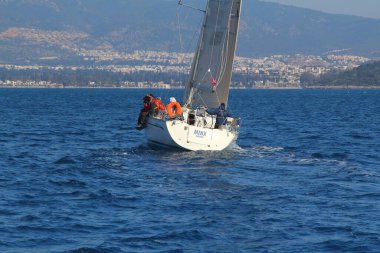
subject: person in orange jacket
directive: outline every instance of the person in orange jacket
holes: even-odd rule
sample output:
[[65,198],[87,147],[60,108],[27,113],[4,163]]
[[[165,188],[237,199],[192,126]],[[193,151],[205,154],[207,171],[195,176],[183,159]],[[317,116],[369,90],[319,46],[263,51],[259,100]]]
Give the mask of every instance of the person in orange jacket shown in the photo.
[[165,111],[166,109],[166,108],[162,101],[160,97],[159,97],[155,100],[156,106],[156,107],[158,110]]
[[158,97],[154,99],[150,102],[150,114],[154,116],[156,116],[162,111],[163,113],[166,109],[165,106],[162,101],[160,97]]

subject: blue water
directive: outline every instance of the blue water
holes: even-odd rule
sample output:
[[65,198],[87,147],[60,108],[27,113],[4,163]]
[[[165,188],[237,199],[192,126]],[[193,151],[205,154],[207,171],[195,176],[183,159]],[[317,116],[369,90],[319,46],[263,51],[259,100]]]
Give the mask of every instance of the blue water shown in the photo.
[[[32,89],[0,89],[0,252],[64,252],[68,253],[119,252],[380,252],[380,91],[351,90],[231,91],[231,112],[241,116],[243,124],[237,145],[225,152],[179,152],[153,149],[146,145],[143,133],[134,130],[134,126],[145,90],[87,89],[36,90]],[[156,95],[167,97],[173,93],[179,98],[182,91],[156,91]]]

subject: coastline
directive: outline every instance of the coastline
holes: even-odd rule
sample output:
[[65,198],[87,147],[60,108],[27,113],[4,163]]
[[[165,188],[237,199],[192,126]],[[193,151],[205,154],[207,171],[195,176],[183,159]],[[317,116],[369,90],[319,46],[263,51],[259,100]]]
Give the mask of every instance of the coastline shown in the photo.
[[367,90],[380,89],[380,86],[361,86],[353,85],[339,86],[335,86],[330,85],[326,86],[308,86],[301,89],[343,89],[341,90],[348,89],[365,89]]
[[[328,89],[349,90],[359,89],[366,90],[375,90],[380,89],[380,86],[357,86],[353,85],[343,86],[333,86],[330,85],[326,86],[317,86],[295,87],[278,87],[274,86],[262,87],[231,87],[230,90],[315,90]],[[0,86],[0,89],[130,89],[134,90],[139,89],[144,89],[167,90],[177,90],[186,89],[183,87],[164,88],[152,87],[117,87],[109,86],[99,87],[77,86],[65,86],[67,87],[60,86],[52,87],[30,86]]]

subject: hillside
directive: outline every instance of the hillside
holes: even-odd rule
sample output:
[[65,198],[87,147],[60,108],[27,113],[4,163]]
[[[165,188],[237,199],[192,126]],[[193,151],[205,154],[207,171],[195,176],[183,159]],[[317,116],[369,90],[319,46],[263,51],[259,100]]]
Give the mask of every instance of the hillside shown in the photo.
[[[180,51],[178,36],[176,11],[177,7],[175,0],[58,0],[0,0],[0,63],[26,63],[30,62],[67,63],[80,63],[86,59],[91,59],[97,49],[111,56],[137,50]],[[280,54],[322,54],[329,51],[342,50],[346,53],[373,57],[380,55],[380,20],[342,15],[333,15],[315,11],[272,3],[251,0],[244,2],[238,49],[238,55],[247,57]],[[196,40],[196,33],[201,22],[201,13],[183,8],[180,13],[183,38],[187,51],[192,51]],[[205,5],[205,0],[187,0],[187,2],[201,8]],[[107,60],[94,57],[94,61]]]
[[380,61],[375,62],[362,65],[352,70],[342,72],[325,74],[318,78],[303,80],[303,85],[308,86],[346,86],[369,87],[380,87]]

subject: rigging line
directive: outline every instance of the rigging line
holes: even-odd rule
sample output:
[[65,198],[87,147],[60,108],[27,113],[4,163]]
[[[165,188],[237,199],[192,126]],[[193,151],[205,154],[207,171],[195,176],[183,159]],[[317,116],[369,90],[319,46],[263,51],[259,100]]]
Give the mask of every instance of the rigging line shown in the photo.
[[198,89],[196,95],[198,95],[200,98],[204,106],[207,108],[207,104],[204,100],[202,96],[199,91]]
[[[180,51],[182,47],[182,36],[180,26],[179,18],[179,14],[180,6],[178,6],[177,9],[176,13],[178,24],[178,28],[180,44]],[[165,98],[168,97],[169,91],[168,89],[163,89],[159,88],[158,87],[159,91],[157,91],[159,96],[157,97],[161,97],[161,98],[163,102]],[[157,68],[156,71],[157,71],[156,75],[161,74],[162,74],[162,70],[161,68]],[[174,45],[172,49],[169,45],[168,51],[171,52],[174,47]],[[174,76],[177,75],[173,72],[169,74]],[[180,79],[180,75],[181,74],[177,73],[178,77],[178,79]],[[175,21],[174,22],[175,24]],[[175,52],[175,49],[174,50]]]
[[[228,55],[229,37],[227,36],[225,43],[222,50],[225,53],[221,55],[220,60],[220,70],[218,78],[218,80],[221,80],[224,75],[226,71],[228,60]],[[220,83],[221,82],[217,82],[217,87]]]
[[[183,42],[181,30],[180,13],[179,14],[181,7],[179,4],[177,10],[176,16],[177,14],[177,21],[178,31],[180,47],[179,52],[178,64],[181,65],[183,61],[184,57],[183,54],[181,57],[181,53],[183,53]],[[178,73],[178,78],[180,81],[180,73]]]
[[[190,11],[188,11],[185,17],[182,21],[182,22],[181,21],[179,13],[178,15],[179,29],[180,29],[182,44],[181,53],[183,53],[188,52],[189,46],[191,45],[189,45],[192,41],[193,39],[190,41],[189,42],[187,46],[186,47],[184,42],[183,44],[182,26],[181,23],[184,23],[186,23],[190,15]],[[184,59],[185,56],[183,54],[182,57],[183,55],[182,59]]]
[[218,65],[219,63],[218,74],[213,78],[216,78],[217,83],[216,88],[221,83],[222,77],[224,74],[226,68],[227,58],[225,57],[225,53],[223,53],[225,51],[226,45],[226,41],[224,44],[223,42],[222,52],[221,56],[220,54],[220,59],[214,65],[214,67]]
[[[222,70],[223,59],[221,59],[221,71],[219,75],[217,83],[215,87],[216,91],[215,90],[217,100],[219,105],[221,104],[221,102],[220,98],[218,94],[218,87],[221,83],[223,81],[222,78],[224,74],[226,66],[227,60],[226,58],[225,61],[226,62],[224,66],[224,70]],[[223,50],[224,52],[224,47]]]
[[177,17],[177,21],[178,31],[179,36],[180,48],[180,52],[184,51],[183,50],[183,43],[182,39],[181,26],[179,12],[180,8],[180,4],[177,9],[177,14],[176,12]]
[[222,104],[221,103],[220,99],[218,95],[217,91],[215,91],[217,100],[218,101],[218,105]]
[[[189,52],[194,40],[196,36],[199,31],[195,29],[192,35],[186,46],[183,42],[183,38],[182,33],[180,30],[179,32],[182,37],[181,42],[182,40],[181,56],[178,63],[181,65],[184,63],[184,60],[186,56],[187,52]],[[183,23],[185,23],[188,19],[190,15],[190,12],[188,12],[185,18],[182,22]],[[181,22],[180,17],[178,17],[179,28],[181,31],[182,27],[180,24]],[[203,21],[204,20],[200,20],[200,21],[198,26],[195,27],[199,27]]]
[[[220,83],[221,79],[224,74],[225,69],[227,60],[225,56],[226,54],[226,46],[228,46],[228,42],[226,41],[228,38],[225,38],[224,41],[223,46],[221,52],[223,53],[220,55],[219,64],[219,70],[217,78],[218,82],[217,83],[217,87]],[[225,36],[226,37],[227,37],[227,32]]]
[[203,76],[200,80],[201,82],[205,82],[206,75],[209,73],[211,73],[207,71],[209,70],[205,71],[204,75]]
[[[181,60],[181,53],[183,53],[183,44],[181,30],[180,16],[179,15],[180,6],[178,6],[177,11],[178,30],[179,35],[180,49],[180,53],[178,61],[178,64],[181,65],[182,60],[183,62],[183,56]],[[181,75],[178,71],[178,80],[181,81]]]
[[[206,102],[205,101],[203,97],[199,91],[199,88],[198,87],[201,86],[205,86],[205,84],[201,85],[203,84],[200,84],[196,89],[196,93],[194,93],[194,95],[198,95],[203,105],[203,106],[208,107]],[[219,106],[220,104],[220,100],[218,95],[217,90],[214,92],[216,95],[216,96]]]
[[[182,6],[178,6],[176,11],[177,21],[178,31],[180,47],[180,53],[183,49],[183,42],[181,30],[180,15],[179,15],[181,7]],[[162,101],[164,101],[164,99],[168,97],[169,93],[169,91],[168,89],[164,89],[166,90],[160,92],[161,98],[162,96]],[[181,73],[177,73],[178,79],[179,80],[181,79],[180,74]],[[181,61],[180,57],[178,60]],[[162,73],[161,71],[160,69],[160,73]]]
[[[195,29],[192,37],[187,46],[186,52],[188,52],[189,51],[191,46],[192,46],[194,40],[197,34],[201,32],[200,31],[196,29]],[[203,21],[202,18],[199,23],[196,27],[200,27]]]
[[218,105],[222,104],[221,103],[218,93],[217,84],[215,87],[215,91],[214,92],[216,96]]
[[[185,47],[183,41],[182,29],[181,20],[180,9],[181,11],[181,5],[178,5],[177,12],[177,16],[178,30],[180,45],[180,50],[178,60],[178,65],[179,65],[181,69],[178,73],[179,81],[183,84],[185,84],[186,80],[185,82],[186,75],[184,75],[185,71],[184,60],[186,56],[186,52],[188,52],[197,32],[196,29],[194,32],[192,38],[189,42],[185,50]],[[188,19],[190,15],[190,11],[188,11],[185,18],[182,22],[185,23]]]
[[[178,30],[180,45],[180,53],[181,53],[179,58],[179,64],[182,64],[186,55],[184,54],[189,51],[191,44],[194,39],[195,36],[197,32],[195,30],[191,40],[187,44],[187,46],[185,46],[185,43],[183,43],[182,25],[181,24],[186,22],[188,19],[190,15],[190,12],[188,12],[182,22],[181,21],[180,12],[181,6],[178,6],[177,11],[177,16]],[[186,48],[188,49],[185,49]]]
[[206,11],[189,5],[183,3],[182,0],[179,0],[178,5],[182,6],[195,10],[200,11],[206,13]]
[[[189,43],[185,52],[189,52],[191,45],[192,45],[195,38],[198,32],[199,31],[195,30],[191,39],[189,42]],[[186,53],[183,53],[181,63],[179,64],[183,65],[184,63],[184,58],[186,57]],[[185,66],[182,66],[183,70],[183,72],[184,74],[186,69]],[[184,75],[183,78],[183,83],[187,82],[185,81],[186,75]],[[191,70],[191,66],[192,64],[190,60],[190,62],[190,68]],[[186,78],[189,79],[189,77]]]

